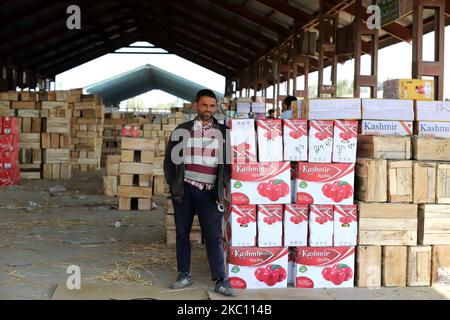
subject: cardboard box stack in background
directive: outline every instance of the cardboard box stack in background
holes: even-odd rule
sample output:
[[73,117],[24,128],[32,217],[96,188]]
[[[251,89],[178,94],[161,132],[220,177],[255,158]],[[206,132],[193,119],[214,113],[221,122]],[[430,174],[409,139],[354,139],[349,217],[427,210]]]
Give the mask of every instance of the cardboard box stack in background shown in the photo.
[[0,117],[0,187],[7,186],[18,185],[20,182],[19,151],[20,133],[20,128],[19,119],[14,117]]
[[100,169],[101,165],[101,156],[104,116],[104,106],[100,98],[94,95],[84,95],[81,89],[75,89],[69,91],[67,98],[72,115],[71,122],[71,133],[72,143],[70,155],[70,160],[73,170],[85,172],[87,171],[94,172]]

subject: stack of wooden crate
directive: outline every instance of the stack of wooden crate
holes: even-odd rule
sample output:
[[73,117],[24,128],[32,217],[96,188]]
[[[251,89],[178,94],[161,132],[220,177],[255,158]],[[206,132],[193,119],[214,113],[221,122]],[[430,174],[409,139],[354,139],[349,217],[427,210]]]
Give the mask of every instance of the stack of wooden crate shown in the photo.
[[[356,283],[359,287],[378,286],[396,287],[409,286],[429,286],[435,281],[439,266],[445,266],[438,259],[442,252],[447,250],[450,243],[450,208],[448,199],[450,184],[450,173],[445,170],[450,167],[441,161],[450,161],[450,152],[441,152],[447,143],[450,151],[450,141],[445,142],[441,139],[427,139],[415,137],[387,137],[359,136],[358,157],[356,172],[355,198],[359,201],[359,224],[357,256]],[[430,145],[436,147],[430,149]]]
[[121,144],[121,160],[119,166],[120,181],[118,190],[119,206],[119,210],[127,211],[136,209],[141,211],[144,210],[151,210],[153,167],[154,140],[146,138],[134,138],[122,137]]
[[108,155],[106,161],[106,171],[107,175],[103,177],[104,187],[104,194],[108,196],[117,196],[118,192],[119,172],[119,166],[121,159],[121,155]]
[[43,178],[49,180],[71,179],[70,148],[70,133],[71,127],[69,106],[66,100],[67,95],[65,91],[58,91],[56,92],[47,92],[47,101],[42,101],[42,107],[41,116],[43,120],[43,128],[41,136],[41,141],[44,157]]
[[14,95],[10,94],[10,98],[19,99],[15,101],[11,101],[11,103],[20,120],[20,127],[21,131],[20,136],[21,141],[20,144],[19,159],[21,175],[21,179],[42,179],[42,165],[43,161],[42,156],[42,149],[41,138],[42,126],[41,109],[42,103],[37,101],[37,97],[36,93],[30,92],[17,93]]
[[101,153],[104,118],[104,107],[100,98],[94,95],[83,95],[81,89],[76,90],[70,90],[67,99],[70,105],[72,112],[72,123],[71,136],[73,140],[70,157],[73,170],[86,172],[87,171],[94,172],[100,169],[101,165]]
[[12,98],[16,97],[16,92],[0,92],[0,117],[16,116],[16,115],[15,111],[11,108],[11,102]]
[[121,131],[123,126],[134,122],[133,115],[132,113],[111,112],[106,114],[105,115],[102,146],[102,158],[101,162],[103,167],[106,163],[107,157],[110,155],[120,155],[121,145],[120,147],[121,135]]

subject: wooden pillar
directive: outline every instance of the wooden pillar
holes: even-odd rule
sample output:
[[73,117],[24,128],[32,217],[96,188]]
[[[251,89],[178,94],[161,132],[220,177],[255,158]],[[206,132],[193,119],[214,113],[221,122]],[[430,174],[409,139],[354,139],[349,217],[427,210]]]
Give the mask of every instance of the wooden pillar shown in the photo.
[[[338,14],[321,14],[319,20],[319,47],[318,49],[319,53],[318,70],[319,74],[318,89],[318,97],[322,97],[325,95],[331,95],[332,97],[336,97],[337,85],[337,64],[336,45],[338,22]],[[324,78],[325,58],[331,59],[331,85],[324,85]]]
[[[371,92],[370,98],[377,98],[378,86],[378,57],[379,29],[369,29],[363,19],[362,16],[364,8],[362,4],[362,0],[356,0],[356,13],[353,28],[355,40],[354,55],[355,62],[354,63],[355,72],[354,77],[354,97],[359,99],[361,92],[361,87],[369,87]],[[361,58],[363,54],[362,45],[363,37],[368,37],[372,40],[367,44],[370,48],[371,64],[371,71],[370,75],[361,75]]]
[[[413,53],[412,72],[413,78],[422,79],[422,77],[429,76],[434,77],[435,81],[435,100],[443,100],[444,96],[444,64],[445,42],[445,0],[414,0],[413,19]],[[435,9],[435,22],[434,26],[435,36],[435,58],[434,56],[435,61],[423,61],[423,46],[424,24],[424,9]]]
[[[296,57],[295,57],[293,65],[293,95],[297,97],[299,97],[308,98],[309,94],[309,80],[308,82],[309,74],[309,57],[305,55],[301,55]],[[298,89],[298,84],[297,77],[302,74],[305,78],[305,84],[304,89]]]

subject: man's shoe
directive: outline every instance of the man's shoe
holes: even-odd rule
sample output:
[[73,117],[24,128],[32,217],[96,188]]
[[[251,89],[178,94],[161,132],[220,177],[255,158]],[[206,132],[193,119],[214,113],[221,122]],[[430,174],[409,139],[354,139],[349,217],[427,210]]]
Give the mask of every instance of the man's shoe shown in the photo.
[[225,280],[220,280],[216,283],[214,291],[228,297],[234,297],[237,295],[234,289],[233,289],[228,281],[228,280],[223,279]]
[[170,286],[171,289],[179,289],[187,287],[192,285],[193,283],[193,281],[191,275],[188,273],[179,273],[177,280],[172,284]]

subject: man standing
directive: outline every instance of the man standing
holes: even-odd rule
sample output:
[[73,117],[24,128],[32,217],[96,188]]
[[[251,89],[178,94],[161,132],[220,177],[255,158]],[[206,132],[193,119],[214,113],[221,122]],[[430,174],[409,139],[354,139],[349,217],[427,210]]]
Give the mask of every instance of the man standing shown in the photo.
[[190,237],[189,237],[195,213],[199,215],[199,220],[205,240],[208,259],[213,281],[216,281],[215,291],[227,296],[236,296],[235,292],[231,287],[226,277],[221,232],[223,213],[223,196],[224,184],[229,178],[229,169],[225,160],[225,149],[226,126],[218,123],[214,116],[217,106],[217,100],[215,94],[210,90],[200,90],[196,96],[197,116],[194,120],[179,125],[172,134],[166,150],[164,162],[164,170],[165,178],[170,187],[175,214],[177,263],[179,275],[176,281],[171,285],[171,289],[179,289],[192,285],[193,281],[190,272],[191,252]]

